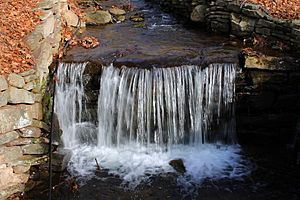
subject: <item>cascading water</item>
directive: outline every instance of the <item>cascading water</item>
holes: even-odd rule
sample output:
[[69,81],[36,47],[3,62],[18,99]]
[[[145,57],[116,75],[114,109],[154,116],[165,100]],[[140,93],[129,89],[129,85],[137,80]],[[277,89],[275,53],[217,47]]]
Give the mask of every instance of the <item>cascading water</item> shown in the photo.
[[234,145],[235,137],[234,100],[236,68],[234,64],[213,64],[203,69],[197,66],[185,66],[170,68],[159,68],[143,69],[122,67],[118,68],[111,66],[103,68],[101,76],[98,104],[98,129],[89,122],[82,122],[82,115],[85,111],[82,101],[84,95],[83,74],[86,64],[61,64],[58,70],[59,80],[56,95],[55,109],[63,132],[64,147],[70,149],[73,153],[68,169],[75,175],[86,179],[94,175],[96,158],[101,166],[113,174],[118,175],[133,187],[155,174],[174,171],[167,163],[173,159],[179,158],[183,159],[187,171],[184,176],[187,180],[198,183],[205,178],[217,179],[227,177],[238,177],[248,172],[241,157],[239,145]]
[[[141,145],[147,145],[154,144],[158,147],[167,146],[169,151],[172,144],[182,144],[197,145],[212,142],[228,142],[232,143],[234,140],[234,128],[232,128],[234,119],[234,112],[235,66],[232,64],[213,64],[203,70],[197,66],[186,66],[170,68],[153,68],[149,70],[145,69],[127,68],[126,67],[119,69],[112,66],[105,68],[101,77],[100,90],[98,101],[99,132],[98,137],[98,145],[117,146],[131,142]],[[213,126],[220,125],[221,122],[226,124],[222,129],[213,134]],[[227,115],[227,119],[223,117]]]

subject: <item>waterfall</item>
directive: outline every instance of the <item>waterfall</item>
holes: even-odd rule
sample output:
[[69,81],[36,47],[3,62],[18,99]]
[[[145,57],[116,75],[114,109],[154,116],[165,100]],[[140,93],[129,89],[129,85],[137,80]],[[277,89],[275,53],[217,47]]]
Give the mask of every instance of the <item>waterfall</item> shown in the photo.
[[[105,145],[109,146],[130,143],[134,142],[140,145],[145,145],[154,144],[159,147],[166,146],[170,148],[171,145],[182,144],[199,145],[199,144],[215,142],[234,142],[234,102],[235,80],[235,64],[211,64],[207,68],[203,69],[197,66],[185,66],[170,68],[155,68],[147,69],[129,68],[125,67],[121,68],[115,68],[112,65],[103,69],[100,86],[100,91],[98,101],[98,117],[99,124],[98,145]],[[222,130],[216,130],[217,126],[222,126]]]
[[240,147],[235,144],[235,112],[234,101],[236,66],[232,64],[212,64],[205,68],[197,66],[184,66],[169,68],[155,68],[147,69],[122,67],[118,68],[113,66],[103,67],[101,75],[98,102],[98,124],[91,123],[96,119],[84,120],[89,118],[83,116],[88,114],[85,108],[84,71],[87,64],[71,64],[61,63],[58,69],[58,78],[55,105],[55,109],[63,134],[62,136],[64,147],[72,151],[72,156],[68,169],[71,174],[86,179],[94,177],[95,165],[95,157],[103,168],[108,169],[110,173],[117,175],[130,185],[134,187],[151,176],[156,174],[173,171],[168,162],[173,159],[182,158],[186,167],[185,180],[199,183],[206,178],[214,179],[228,177],[240,177],[249,171],[240,153]]
[[91,142],[95,137],[93,127],[95,130],[95,126],[89,122],[84,122],[82,119],[83,115],[86,115],[85,105],[83,101],[84,95],[83,74],[87,63],[76,64],[64,63],[59,63],[57,74],[58,80],[56,91],[56,94],[54,111],[57,115],[59,121],[60,127],[64,134],[62,136],[62,140],[65,148],[72,148],[81,144],[86,141]]

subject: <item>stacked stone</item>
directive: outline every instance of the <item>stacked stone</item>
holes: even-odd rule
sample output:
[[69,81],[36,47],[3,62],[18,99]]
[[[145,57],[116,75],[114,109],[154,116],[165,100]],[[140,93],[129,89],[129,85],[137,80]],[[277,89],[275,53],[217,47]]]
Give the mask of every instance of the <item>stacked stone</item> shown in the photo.
[[233,0],[214,0],[209,2],[206,11],[206,16],[205,20],[209,29],[215,32],[222,32],[241,37],[248,37],[254,34],[270,37],[273,37],[298,50],[300,46],[300,20],[285,20],[272,17],[264,7],[255,4],[247,3],[244,4],[239,1]]
[[46,137],[50,128],[43,121],[42,97],[43,98],[49,72],[49,67],[53,61],[53,55],[58,53],[61,40],[61,35],[62,13],[65,13],[64,20],[68,26],[77,26],[78,18],[70,9],[66,0],[45,0],[39,2],[36,10],[40,10],[44,14],[39,18],[42,22],[24,39],[27,45],[33,53],[36,62],[35,69],[30,70],[19,74],[10,74],[6,77],[0,75],[0,199],[5,199],[15,193],[24,191],[25,185],[30,176],[29,171],[31,166],[38,165],[47,161],[48,141]]
[[285,20],[272,17],[265,8],[260,5],[249,3],[244,3],[247,1],[235,0],[163,0],[151,0],[169,11],[191,19],[193,21],[205,24],[209,30],[219,33],[225,33],[245,38],[253,35],[254,34],[272,37],[281,41],[299,51],[300,51],[300,19],[296,20]]
[[0,190],[0,199],[4,199],[16,192],[23,190],[29,177],[29,170],[31,166],[47,161],[47,157],[46,155],[48,149],[47,140],[44,136],[46,136],[49,129],[45,123],[41,121],[43,117],[41,100],[42,102],[42,96],[37,86],[38,78],[35,70],[30,70],[19,74],[11,74],[6,77],[0,75]]
[[53,61],[53,55],[58,53],[61,40],[61,16],[62,8],[65,7],[66,3],[63,3],[59,0],[45,0],[38,3],[36,10],[40,10],[43,14],[39,19],[43,22],[37,26],[25,39],[26,44],[33,53],[36,62],[35,66],[36,70],[36,75],[40,78],[38,83],[40,87],[43,87],[43,84],[45,84],[49,71],[48,67],[50,66]]

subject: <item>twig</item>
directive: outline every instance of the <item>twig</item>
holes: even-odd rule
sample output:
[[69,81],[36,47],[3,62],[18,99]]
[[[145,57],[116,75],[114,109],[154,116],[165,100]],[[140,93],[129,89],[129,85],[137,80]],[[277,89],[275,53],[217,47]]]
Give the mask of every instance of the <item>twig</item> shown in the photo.
[[100,171],[101,169],[101,168],[96,158],[95,159],[97,167],[97,170]]

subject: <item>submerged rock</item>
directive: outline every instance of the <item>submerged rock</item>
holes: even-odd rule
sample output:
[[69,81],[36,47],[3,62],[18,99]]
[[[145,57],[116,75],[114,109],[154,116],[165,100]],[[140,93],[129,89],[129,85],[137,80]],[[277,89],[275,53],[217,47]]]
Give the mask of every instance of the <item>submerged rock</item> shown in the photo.
[[199,5],[195,7],[191,14],[191,17],[190,17],[192,21],[199,22],[205,22],[205,18],[207,6],[205,5]]
[[137,13],[135,14],[131,16],[130,15],[130,20],[134,22],[141,22],[145,20],[144,13]]
[[169,165],[171,165],[177,172],[182,173],[182,174],[186,172],[186,169],[182,159],[176,159],[169,161]]

